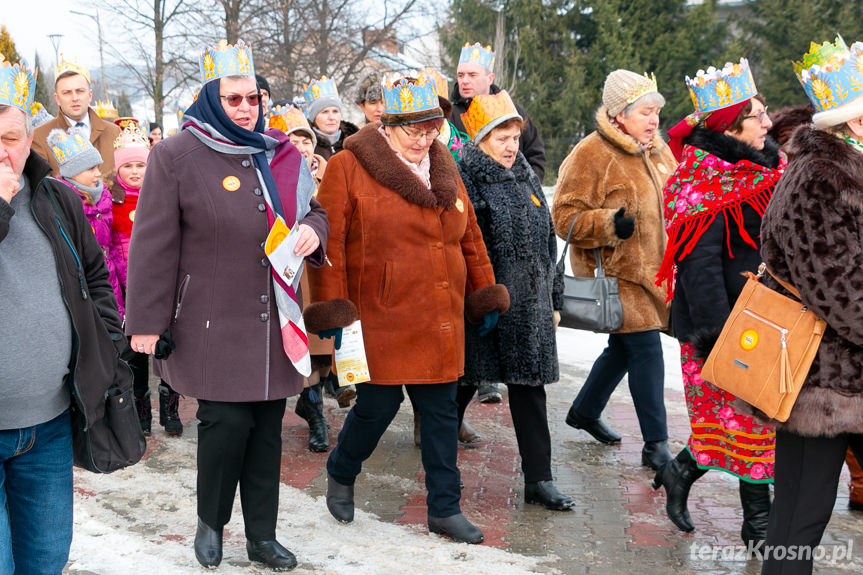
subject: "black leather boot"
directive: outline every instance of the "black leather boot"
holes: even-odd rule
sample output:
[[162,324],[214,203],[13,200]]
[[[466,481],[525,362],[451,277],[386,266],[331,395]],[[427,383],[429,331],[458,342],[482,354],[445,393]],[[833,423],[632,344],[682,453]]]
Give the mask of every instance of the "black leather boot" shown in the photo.
[[199,517],[197,524],[197,530],[194,545],[195,555],[199,563],[205,567],[217,567],[220,563],[222,559],[222,538],[223,532],[222,528],[214,529],[209,526]]
[[135,397],[134,400],[136,411],[139,421],[140,426],[144,435],[149,436],[151,435],[152,414],[151,395],[149,390],[141,397]]
[[328,476],[327,485],[326,501],[327,507],[333,517],[343,523],[349,523],[353,521],[354,517],[354,485],[343,485]]
[[158,387],[159,394],[160,416],[159,424],[163,426],[167,434],[177,436],[182,435],[183,431],[183,426],[178,413],[180,394],[175,391],[165,382],[161,381]]
[[525,503],[542,505],[551,510],[569,510],[573,506],[573,502],[572,498],[561,494],[556,488],[551,480],[525,483]]
[[294,554],[287,549],[274,539],[263,541],[255,541],[247,540],[246,546],[249,560],[263,563],[275,571],[291,570],[297,566],[297,560]]
[[482,533],[476,526],[471,523],[460,513],[448,517],[438,518],[428,515],[428,527],[430,532],[447,536],[454,541],[472,544],[482,543],[485,539]]
[[757,545],[761,541],[765,541],[771,503],[769,485],[765,484],[752,483],[740,480],[739,492],[743,510],[744,519],[741,530],[741,537],[745,545]]
[[669,449],[667,439],[660,441],[651,441],[645,443],[642,452],[642,464],[655,471],[674,458]]
[[664,485],[666,490],[666,511],[669,518],[678,528],[685,532],[691,532],[695,529],[687,508],[687,502],[691,485],[708,471],[699,468],[687,449],[683,449],[675,458],[664,465],[659,469],[652,484],[654,489],[658,489]]
[[321,383],[305,388],[304,388],[297,401],[295,409],[295,413],[307,421],[309,428],[309,450],[313,452],[325,452],[329,450],[328,430],[328,426],[323,414],[322,385]]

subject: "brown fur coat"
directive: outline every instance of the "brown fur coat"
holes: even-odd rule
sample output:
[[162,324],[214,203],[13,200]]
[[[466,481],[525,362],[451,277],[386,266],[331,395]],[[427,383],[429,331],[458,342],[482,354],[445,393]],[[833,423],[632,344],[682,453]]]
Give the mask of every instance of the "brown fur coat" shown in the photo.
[[[606,275],[618,277],[620,296],[624,311],[624,322],[619,332],[634,332],[667,328],[668,314],[665,292],[654,283],[664,253],[666,242],[662,201],[662,188],[677,164],[670,150],[658,133],[654,137],[653,148],[648,152],[643,152],[635,140],[612,124],[603,105],[596,113],[597,129],[578,144],[561,165],[553,203],[552,214],[557,234],[565,239],[573,217],[579,215],[573,231],[570,254],[573,270],[576,276],[592,276],[595,268],[592,248],[600,247]],[[620,207],[626,207],[625,216],[635,216],[635,233],[630,239],[622,240],[615,235],[613,216]]]
[[788,150],[793,159],[777,185],[762,222],[762,257],[774,274],[788,281],[800,291],[803,300],[828,326],[811,369],[788,421],[784,423],[772,422],[779,428],[804,436],[834,436],[841,433],[863,433],[863,242],[863,152],[834,136],[808,125],[798,129],[791,138]]

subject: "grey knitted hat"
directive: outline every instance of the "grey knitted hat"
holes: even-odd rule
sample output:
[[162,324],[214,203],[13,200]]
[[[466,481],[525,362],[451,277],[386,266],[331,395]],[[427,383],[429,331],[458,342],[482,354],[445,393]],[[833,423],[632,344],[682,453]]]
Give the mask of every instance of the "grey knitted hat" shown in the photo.
[[342,112],[342,103],[339,97],[334,95],[322,95],[316,99],[308,106],[307,115],[310,123],[313,124],[318,113],[324,109],[330,107],[337,107]]
[[74,177],[86,170],[102,164],[103,160],[99,152],[84,135],[74,128],[70,128],[68,132],[58,129],[54,129],[48,134],[47,143],[55,157],[57,161],[61,175],[65,178]]
[[609,73],[604,85],[602,100],[608,111],[609,116],[613,117],[618,115],[628,106],[647,94],[657,93],[655,78],[644,76],[627,70],[619,69]]

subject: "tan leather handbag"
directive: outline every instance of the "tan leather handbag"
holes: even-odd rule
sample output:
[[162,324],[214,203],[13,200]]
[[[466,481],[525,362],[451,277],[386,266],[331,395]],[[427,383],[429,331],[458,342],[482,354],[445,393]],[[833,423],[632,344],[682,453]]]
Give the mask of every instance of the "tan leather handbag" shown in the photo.
[[[801,303],[797,290],[771,273],[762,262],[757,275],[746,271],[747,281],[730,314],[717,341],[702,368],[701,378],[747,402],[779,422],[787,420],[817,352],[827,324]],[[765,271],[798,299],[791,299],[763,285],[760,281]]]

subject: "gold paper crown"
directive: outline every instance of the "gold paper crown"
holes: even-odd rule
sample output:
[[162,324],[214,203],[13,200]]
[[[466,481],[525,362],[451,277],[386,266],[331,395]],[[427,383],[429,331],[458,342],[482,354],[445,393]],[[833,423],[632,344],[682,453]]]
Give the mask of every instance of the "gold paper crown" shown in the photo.
[[312,130],[304,113],[300,108],[292,105],[286,106],[276,106],[272,111],[270,116],[269,127],[278,129],[287,134],[293,131],[303,130],[312,134]]
[[109,99],[105,101],[98,100],[94,107],[97,114],[100,118],[107,119],[113,121],[118,119],[119,115],[118,111]]
[[449,93],[448,80],[437,71],[429,67],[419,71],[418,73],[418,77],[425,77],[435,85],[438,96],[442,96],[445,98],[449,98]]
[[627,104],[631,104],[646,94],[658,92],[657,80],[652,72],[649,76],[646,72],[643,76],[646,80],[638,82],[633,86],[628,89],[625,95],[625,100]]
[[89,71],[86,67],[78,63],[77,58],[73,61],[67,61],[61,54],[60,60],[56,69],[56,77],[68,72],[81,75],[85,77],[88,83],[90,83],[91,79]]
[[476,143],[480,141],[496,126],[512,118],[522,119],[511,98],[504,89],[495,94],[479,95],[474,97],[466,113],[461,115],[468,136]]
[[134,147],[141,147],[149,149],[150,145],[149,140],[143,133],[137,123],[128,123],[122,130],[119,136],[113,142],[114,150],[118,149]]

